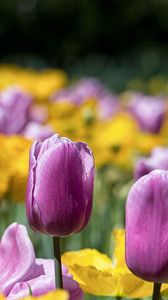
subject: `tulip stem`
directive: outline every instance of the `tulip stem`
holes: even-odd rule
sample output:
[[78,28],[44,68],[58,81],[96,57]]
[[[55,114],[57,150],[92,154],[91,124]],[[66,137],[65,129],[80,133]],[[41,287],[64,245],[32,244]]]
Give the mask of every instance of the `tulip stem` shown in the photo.
[[153,287],[153,291],[152,300],[159,300],[160,299],[160,295],[161,283],[154,283]]
[[54,255],[55,274],[55,284],[56,288],[63,288],[62,275],[61,259],[60,242],[60,237],[53,237],[53,241]]

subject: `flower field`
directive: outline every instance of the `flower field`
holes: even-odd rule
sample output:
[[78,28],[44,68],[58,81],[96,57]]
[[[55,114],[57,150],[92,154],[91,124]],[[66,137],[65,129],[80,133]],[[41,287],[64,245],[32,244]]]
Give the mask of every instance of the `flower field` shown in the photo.
[[[98,78],[86,77],[73,81],[63,70],[49,69],[39,71],[12,65],[0,65],[0,226],[1,241],[0,246],[0,290],[2,294],[0,299],[79,300],[109,299],[114,298],[144,298],[153,296],[155,300],[158,299],[157,290],[163,297],[168,297],[168,257],[167,253],[168,239],[167,229],[168,225],[168,104],[166,91],[162,90],[159,94],[144,94],[138,91],[127,90],[117,94],[108,89]],[[57,237],[61,238],[62,267],[57,256]],[[62,286],[58,278],[59,274],[54,272],[58,267],[62,270]],[[53,260],[53,246],[51,237],[54,237],[54,252],[56,264]],[[58,289],[55,290],[55,278]],[[153,282],[155,289],[153,293]]]

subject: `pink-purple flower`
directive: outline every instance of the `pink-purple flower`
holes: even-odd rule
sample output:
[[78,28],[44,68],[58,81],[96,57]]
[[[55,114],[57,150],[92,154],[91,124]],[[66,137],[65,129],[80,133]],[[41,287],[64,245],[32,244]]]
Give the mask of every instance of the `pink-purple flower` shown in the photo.
[[93,99],[97,101],[97,112],[98,118],[103,119],[107,119],[111,117],[116,113],[119,111],[119,104],[118,97],[110,92],[100,81],[94,78],[84,78],[80,80],[75,84],[67,88],[60,90],[53,95],[51,99],[52,102],[70,102],[76,105],[79,105],[83,103],[87,100],[89,99]]
[[163,123],[166,111],[166,104],[163,98],[161,97],[157,97],[144,95],[139,93],[136,93],[131,96],[130,102],[128,104],[128,109],[130,113],[134,116],[138,123],[141,129],[141,130],[153,133],[158,133]]
[[56,134],[42,142],[34,142],[30,151],[30,162],[29,175],[27,187],[26,206],[28,220],[30,225],[34,230],[55,236],[66,236],[81,231],[87,224],[91,215],[93,196],[94,174],[94,164],[93,155],[87,144],[80,142],[73,142],[66,138],[62,138]]
[[157,147],[153,149],[150,156],[148,157],[140,157],[137,161],[135,165],[134,174],[136,180],[152,171],[152,170],[159,169],[168,170],[168,148],[164,147]]
[[29,120],[29,115],[30,107],[32,102],[32,98],[29,93],[24,92],[21,88],[17,87],[9,87],[0,93],[0,132],[6,134],[10,134],[19,133],[22,131]]
[[29,139],[36,140],[44,141],[44,140],[48,138],[54,134],[54,132],[51,126],[49,125],[43,125],[39,123],[31,121],[25,126],[25,127],[22,133],[23,136]]
[[160,283],[168,283],[168,253],[167,249],[168,241],[168,171],[160,170],[155,170],[140,178],[132,187],[129,193],[126,206],[126,262],[129,269],[137,276],[145,280]]
[[[55,289],[54,266],[54,261],[51,259],[36,259],[33,246],[28,236],[27,231],[25,226],[15,223],[13,223],[7,228],[2,237],[0,244],[0,290],[8,299],[12,300],[19,299],[23,297],[28,296],[31,288],[32,294],[34,296],[41,295],[51,290]],[[64,289],[67,289],[69,291],[71,300],[83,300],[83,293],[78,284],[73,280],[71,275],[69,275],[67,269],[63,266],[63,279]]]

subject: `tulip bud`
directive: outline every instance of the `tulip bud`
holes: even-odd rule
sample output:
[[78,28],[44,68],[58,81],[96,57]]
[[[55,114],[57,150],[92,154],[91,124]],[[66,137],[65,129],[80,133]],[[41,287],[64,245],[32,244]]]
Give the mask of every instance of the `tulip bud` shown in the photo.
[[126,262],[128,267],[134,274],[143,279],[148,281],[152,281],[158,283],[168,283],[168,171],[160,170],[155,170],[150,173],[142,177],[134,184],[129,193],[126,206]]
[[4,134],[9,134],[20,133],[28,122],[29,120],[29,114],[30,108],[32,101],[32,96],[27,93],[18,87],[9,87],[4,90],[0,95],[0,132]]
[[133,94],[130,102],[128,105],[128,109],[137,121],[142,131],[145,131],[153,133],[158,133],[163,123],[165,118],[166,106],[164,99],[160,97],[149,96],[141,94]]
[[168,148],[161,147],[157,147],[152,150],[150,157],[140,157],[137,162],[135,167],[134,174],[136,180],[152,171],[152,170],[157,169],[159,169],[168,170]]
[[34,142],[30,151],[30,162],[29,175],[27,187],[26,203],[26,207],[29,224],[34,230],[56,236],[66,236],[81,231],[87,224],[91,215],[94,179],[94,164],[92,152],[85,143],[79,142],[76,143],[66,138],[61,138],[56,134],[42,142]]

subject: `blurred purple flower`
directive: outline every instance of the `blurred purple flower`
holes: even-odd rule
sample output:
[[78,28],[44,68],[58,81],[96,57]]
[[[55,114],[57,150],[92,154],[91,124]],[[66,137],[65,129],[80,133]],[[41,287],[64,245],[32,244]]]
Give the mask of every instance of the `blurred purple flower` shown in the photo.
[[80,80],[74,85],[65,89],[60,90],[57,92],[52,96],[51,101],[56,102],[63,102],[65,101],[70,102],[76,105],[80,105],[81,104],[85,101],[89,99],[94,99],[97,101],[98,105],[98,118],[102,119],[106,119],[112,117],[119,109],[119,102],[117,96],[114,95],[109,92],[101,82],[94,78],[85,78]]
[[105,96],[108,92],[104,85],[98,80],[98,79],[90,77],[92,78],[84,78],[78,81],[75,88],[76,93],[83,99],[95,97],[101,97]]
[[32,101],[32,97],[27,93],[22,90],[21,88],[17,87],[11,87],[6,89],[0,93],[0,133],[9,134],[20,133],[21,131],[27,123],[29,119],[29,112]]
[[43,125],[35,122],[29,122],[25,127],[22,133],[22,135],[29,139],[43,141],[47,138],[49,138],[52,134],[53,136],[54,131],[51,126],[47,125]]
[[74,103],[75,105],[79,105],[81,104],[89,98],[95,98],[103,96],[107,93],[105,88],[97,79],[91,78],[85,78],[87,79],[82,79],[79,81],[74,85],[64,89],[60,90],[57,92],[52,96],[51,100],[55,102],[59,102],[66,101]]
[[119,111],[119,103],[118,98],[114,95],[108,95],[106,96],[101,98],[98,104],[98,115],[99,119],[104,120],[111,118],[111,117]]
[[26,207],[28,220],[30,225],[34,230],[56,236],[66,236],[81,231],[87,224],[91,215],[93,195],[94,175],[94,164],[92,152],[85,143],[78,142],[76,143],[66,138],[62,138],[55,134],[51,137],[43,142],[34,142],[31,148],[30,155],[30,162],[29,175],[27,187]]
[[133,115],[139,124],[140,128],[144,131],[155,133],[159,132],[160,129],[163,123],[166,109],[165,101],[160,97],[149,96],[136,93],[138,94],[133,94],[129,103],[128,104],[128,108],[129,112]]
[[[34,251],[33,246],[28,236],[25,226],[14,223],[7,228],[2,237],[0,244],[0,289],[3,294],[10,300],[19,299],[25,297],[29,295],[29,287],[31,288],[33,296],[41,295],[47,292],[55,289],[54,266],[54,261],[46,259],[36,259]],[[63,271],[63,280],[64,288],[68,290],[70,294],[70,300],[83,300],[83,293],[78,284],[73,280],[71,275],[68,275],[66,268],[64,266]]]
[[145,280],[160,283],[168,283],[168,250],[167,252],[168,239],[168,171],[160,170],[155,170],[140,178],[132,187],[129,193],[126,205],[126,260],[128,268],[137,276]]
[[47,121],[48,117],[48,113],[46,108],[42,106],[32,106],[30,110],[30,121],[42,124]]
[[146,158],[147,157],[140,157],[137,161],[135,166],[134,175],[136,180],[152,171],[152,170],[157,169],[159,169],[168,170],[168,148],[161,147],[157,147],[152,150],[150,157]]

